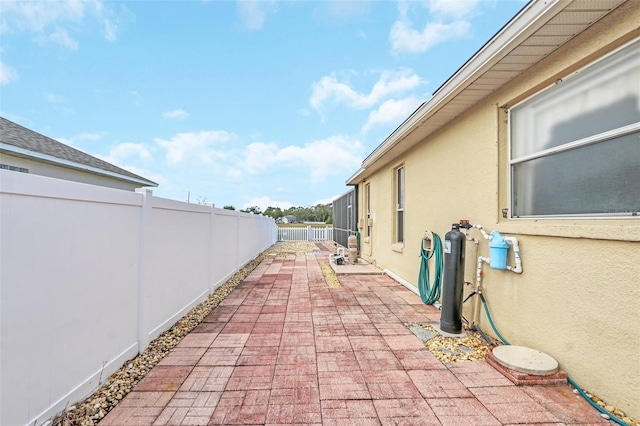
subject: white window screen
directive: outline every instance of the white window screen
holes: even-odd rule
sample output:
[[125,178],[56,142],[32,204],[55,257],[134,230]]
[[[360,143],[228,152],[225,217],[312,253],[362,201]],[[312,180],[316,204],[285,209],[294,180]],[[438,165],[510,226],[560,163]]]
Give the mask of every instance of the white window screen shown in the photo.
[[640,40],[589,67],[567,80],[511,109],[510,113],[512,209],[514,217],[540,216],[621,215],[637,214],[640,210]]
[[399,167],[396,171],[396,200],[397,204],[396,215],[396,242],[400,243],[404,242],[403,232],[404,230],[404,167]]
[[366,228],[366,235],[368,238],[371,234],[371,228],[370,224],[371,214],[371,208],[370,195],[371,193],[370,188],[370,184],[366,184],[365,187],[365,199],[366,197],[365,203],[366,215],[365,215],[367,223],[365,224]]

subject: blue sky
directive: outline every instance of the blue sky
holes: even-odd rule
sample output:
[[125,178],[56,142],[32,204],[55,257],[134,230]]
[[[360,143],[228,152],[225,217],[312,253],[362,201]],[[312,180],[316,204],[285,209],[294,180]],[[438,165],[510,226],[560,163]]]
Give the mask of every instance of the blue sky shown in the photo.
[[124,2],[78,1],[30,1],[10,2],[3,0],[0,4],[0,115],[159,183],[153,194],[168,198],[229,205],[239,208],[307,206],[327,202],[346,191],[345,180],[359,169],[361,161],[527,3],[523,0],[436,0],[419,2],[355,1],[142,1]]

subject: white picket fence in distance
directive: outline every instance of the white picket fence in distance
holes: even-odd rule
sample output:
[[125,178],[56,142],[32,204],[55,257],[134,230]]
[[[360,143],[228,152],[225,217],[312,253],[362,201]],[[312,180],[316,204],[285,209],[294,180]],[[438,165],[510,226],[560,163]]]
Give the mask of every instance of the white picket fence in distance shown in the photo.
[[92,392],[123,364],[144,350],[150,342],[213,292],[237,271],[277,241],[277,227],[273,218],[155,197],[150,191],[131,192],[10,171],[0,171],[0,425],[39,425]]
[[278,227],[278,241],[333,241],[333,227],[318,227],[309,226],[305,227]]

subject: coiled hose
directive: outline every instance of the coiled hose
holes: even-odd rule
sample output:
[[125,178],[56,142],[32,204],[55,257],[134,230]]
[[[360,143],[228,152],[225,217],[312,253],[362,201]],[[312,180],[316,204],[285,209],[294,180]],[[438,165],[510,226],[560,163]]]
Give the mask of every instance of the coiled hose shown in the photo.
[[[609,419],[618,424],[624,426],[628,425],[622,421],[613,415],[613,414],[606,411],[587,396],[583,389],[579,387],[579,385],[569,377],[567,377],[568,382],[572,385],[587,402],[595,408],[602,414],[607,415]],[[481,299],[488,319],[491,326],[493,330],[497,336],[505,345],[509,345],[509,342],[504,339],[501,335],[496,328],[494,323],[489,312],[488,306],[486,300],[482,294],[480,294]]]
[[[421,262],[418,280],[418,287],[421,299],[423,303],[431,305],[440,299],[443,275],[443,264],[442,245],[441,238],[435,233],[433,233],[433,250],[431,251],[425,249],[421,242]],[[431,283],[429,261],[431,258],[435,259],[435,266],[433,283]]]

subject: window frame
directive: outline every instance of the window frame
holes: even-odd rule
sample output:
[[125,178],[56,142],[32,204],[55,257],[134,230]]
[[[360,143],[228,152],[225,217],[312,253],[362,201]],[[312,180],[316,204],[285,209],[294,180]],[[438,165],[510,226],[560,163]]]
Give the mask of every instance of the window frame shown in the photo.
[[29,174],[29,170],[30,169],[17,166],[13,166],[8,164],[0,163],[0,170],[5,170],[12,171]]
[[404,244],[405,214],[404,216],[406,201],[406,189],[405,185],[406,179],[406,172],[404,163],[392,169],[394,170],[394,229],[394,243],[399,244]]
[[370,184],[368,181],[365,185],[364,195],[365,193],[365,219],[366,221],[365,226],[366,232],[365,237],[371,237],[371,227],[370,223],[371,213],[371,204],[370,199],[371,191]]
[[636,38],[590,63],[564,77],[553,84],[523,99],[506,109],[507,117],[507,161],[508,175],[507,179],[508,189],[507,193],[509,210],[509,220],[539,220],[544,219],[548,220],[561,219],[638,219],[637,212],[621,213],[596,213],[580,214],[576,213],[568,214],[533,215],[514,215],[514,166],[535,159],[549,157],[555,154],[566,152],[596,144],[635,133],[640,132],[640,122],[634,123],[562,144],[558,146],[538,151],[515,158],[512,157],[513,138],[512,125],[512,114],[514,109],[527,102],[555,88],[558,82],[563,82],[581,75],[585,71],[606,60],[615,54],[634,44],[640,44],[640,38]]

